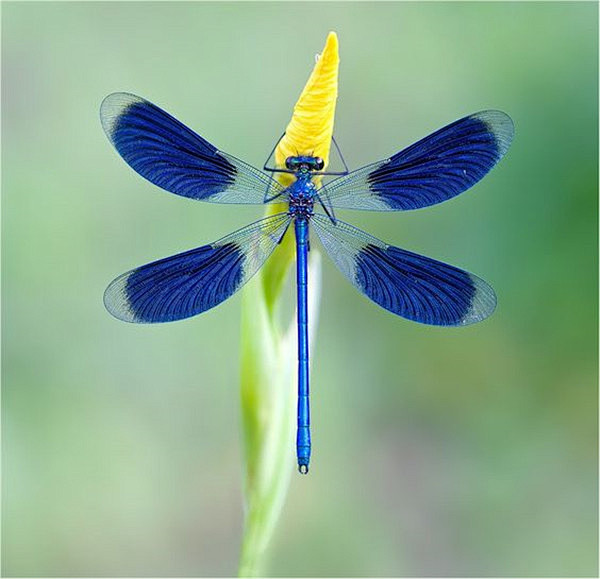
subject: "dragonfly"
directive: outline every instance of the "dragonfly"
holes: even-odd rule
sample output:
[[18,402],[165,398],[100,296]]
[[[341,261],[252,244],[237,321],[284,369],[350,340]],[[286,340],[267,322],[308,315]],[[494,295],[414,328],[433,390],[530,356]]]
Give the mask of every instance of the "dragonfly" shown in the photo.
[[[515,132],[511,117],[499,110],[484,110],[457,120],[388,158],[350,172],[343,158],[344,171],[326,171],[324,160],[304,150],[286,158],[284,166],[256,168],[220,150],[159,107],[136,95],[121,92],[108,95],[101,104],[100,117],[105,133],[125,162],[142,177],[170,193],[200,201],[228,204],[257,204],[284,203],[285,210],[257,221],[214,242],[133,269],[112,280],[104,293],[104,304],[112,316],[131,323],[160,323],[185,319],[211,309],[236,293],[261,267],[283,239],[293,222],[296,246],[298,353],[298,394],[296,450],[298,469],[302,475],[308,473],[311,451],[309,393],[309,360],[307,290],[308,253],[310,249],[309,230],[312,226],[327,253],[345,277],[363,294],[391,313],[416,322],[438,326],[464,326],[481,321],[493,313],[497,301],[494,289],[478,276],[448,264],[388,244],[336,217],[335,210],[406,211],[431,206],[455,197],[480,181],[506,153]],[[274,177],[277,172],[288,173],[294,178],[289,186],[282,185]],[[324,177],[330,178],[326,184],[318,181]]]

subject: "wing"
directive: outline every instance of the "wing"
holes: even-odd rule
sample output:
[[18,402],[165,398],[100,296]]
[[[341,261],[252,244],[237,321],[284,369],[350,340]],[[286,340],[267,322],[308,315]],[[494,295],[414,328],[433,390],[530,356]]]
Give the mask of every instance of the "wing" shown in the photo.
[[124,160],[139,174],[156,185],[172,193],[197,200],[222,203],[263,204],[266,197],[271,197],[284,191],[283,187],[264,173],[228,154],[218,151],[215,147],[157,106],[140,97],[127,93],[114,93],[105,98],[100,107],[101,122],[106,134]]
[[506,153],[514,134],[514,126],[509,116],[500,111],[488,110],[465,117],[437,131],[388,159],[363,167],[331,182],[322,188],[327,191],[331,205],[336,208],[381,211],[412,210],[440,203],[462,193],[483,178]]
[[420,323],[443,326],[459,326],[471,324],[485,319],[495,310],[496,297],[492,288],[480,278],[447,264],[388,245],[358,229],[338,220],[335,225],[324,215],[314,215],[311,220],[326,250],[342,273],[364,294],[379,305],[395,314]]
[[258,221],[214,243],[151,263],[125,273],[111,282],[104,294],[104,304],[112,315],[123,321],[139,323],[155,323],[179,320],[199,314],[217,305],[235,293],[261,266],[279,243],[291,220],[289,215],[282,213]]

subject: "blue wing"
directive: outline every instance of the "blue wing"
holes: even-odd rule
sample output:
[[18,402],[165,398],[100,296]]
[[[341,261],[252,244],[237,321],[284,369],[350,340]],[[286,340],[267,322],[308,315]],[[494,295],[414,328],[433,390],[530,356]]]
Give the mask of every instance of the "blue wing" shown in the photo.
[[500,111],[488,110],[465,117],[437,131],[390,158],[369,165],[334,180],[323,187],[327,194],[330,205],[336,208],[381,211],[412,210],[440,203],[462,193],[483,178],[506,153],[514,134],[514,126],[509,116]]
[[273,251],[283,236],[291,220],[289,215],[282,213],[258,221],[214,243],[151,263],[125,273],[111,282],[104,294],[104,304],[112,315],[123,321],[139,323],[155,323],[179,320],[199,314],[217,305],[235,293],[261,266]]
[[408,319],[421,323],[443,326],[462,326],[480,321],[491,315],[496,305],[496,297],[492,288],[480,278],[450,265],[388,245],[358,229],[338,220],[334,224],[324,215],[314,215],[311,220],[324,247],[343,274],[364,294],[383,308]]
[[284,188],[269,176],[232,156],[222,152],[157,106],[140,97],[127,93],[115,93],[105,97],[100,109],[101,122],[106,134],[124,160],[139,174],[161,188],[178,195],[198,200],[222,203],[263,204],[267,198],[283,192]]

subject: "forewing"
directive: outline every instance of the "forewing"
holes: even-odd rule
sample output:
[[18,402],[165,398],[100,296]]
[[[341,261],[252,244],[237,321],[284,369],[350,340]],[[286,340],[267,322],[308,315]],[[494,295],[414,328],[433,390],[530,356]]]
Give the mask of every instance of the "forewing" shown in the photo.
[[454,122],[389,158],[354,171],[325,185],[331,205],[336,208],[381,211],[412,210],[440,203],[462,193],[483,178],[506,153],[514,134],[514,126],[509,116],[500,111],[489,110],[476,113]]
[[282,213],[258,221],[214,243],[154,262],[122,274],[109,285],[104,294],[104,304],[112,315],[123,321],[139,323],[155,323],[179,320],[199,314],[217,305],[235,293],[256,272],[275,249],[291,220],[289,215]]
[[234,157],[220,151],[169,114],[143,98],[127,93],[115,93],[105,97],[100,109],[101,122],[106,134],[124,160],[139,174],[156,185],[172,193],[197,200],[222,203],[263,204],[265,198],[273,197],[285,189],[269,176]]
[[483,320],[495,310],[496,297],[492,288],[480,278],[455,267],[387,244],[350,225],[337,220],[335,225],[324,215],[315,215],[311,220],[325,249],[343,274],[364,294],[383,308],[403,317],[420,323],[443,326],[463,326]]

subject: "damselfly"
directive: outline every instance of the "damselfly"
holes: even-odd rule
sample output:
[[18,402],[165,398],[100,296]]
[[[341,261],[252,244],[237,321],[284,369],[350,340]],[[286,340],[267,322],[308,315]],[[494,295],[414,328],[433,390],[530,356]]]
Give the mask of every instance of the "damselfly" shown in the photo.
[[[505,155],[515,131],[509,115],[492,109],[470,115],[452,123],[389,158],[352,171],[326,172],[324,161],[304,150],[286,159],[284,167],[264,167],[265,171],[290,173],[295,180],[286,188],[266,173],[218,149],[151,102],[127,93],[114,93],[102,102],[100,114],[103,128],[120,155],[137,173],[161,188],[178,195],[206,202],[241,204],[287,203],[287,210],[255,222],[215,242],[132,270],[116,278],[105,291],[104,302],[111,315],[128,322],[143,323],[171,322],[199,314],[226,300],[254,275],[279,244],[293,222],[296,237],[298,349],[297,463],[301,473],[308,472],[311,449],[309,413],[309,357],[307,300],[307,261],[309,249],[309,225],[313,226],[329,256],[354,286],[377,304],[395,314],[420,323],[444,326],[463,326],[483,320],[494,311],[497,299],[492,288],[479,277],[447,264],[390,245],[336,218],[335,209],[382,211],[413,210],[442,202],[458,195],[478,182]],[[315,177],[335,177],[324,185],[316,185]]]

